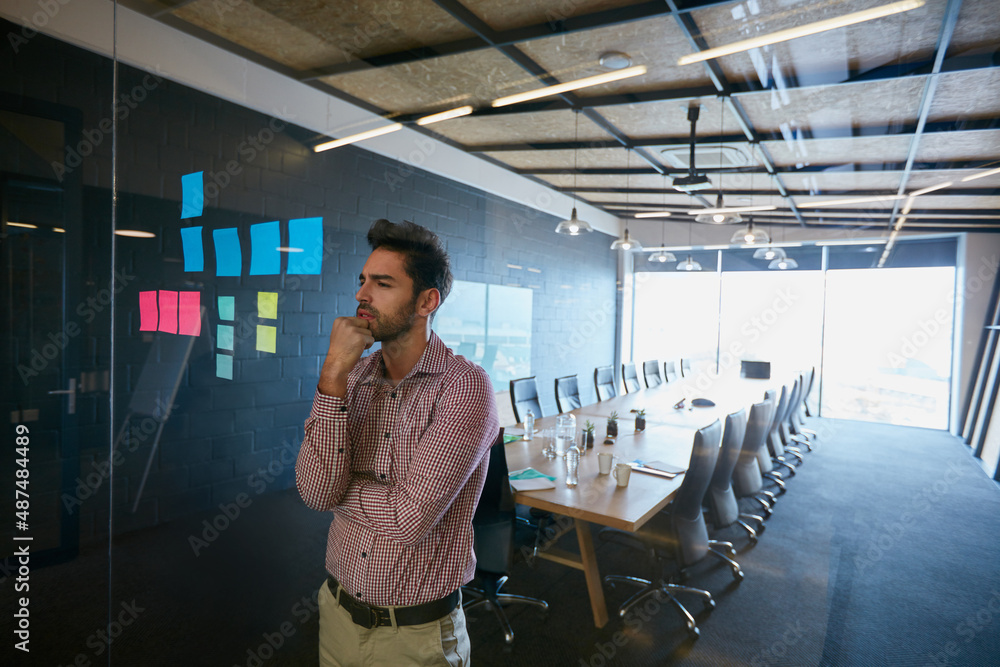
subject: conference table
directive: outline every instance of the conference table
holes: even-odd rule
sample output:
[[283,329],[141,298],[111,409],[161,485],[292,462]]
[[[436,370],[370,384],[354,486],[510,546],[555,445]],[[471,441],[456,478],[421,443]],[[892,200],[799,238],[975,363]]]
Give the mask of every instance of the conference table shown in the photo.
[[[637,530],[671,501],[685,478],[682,474],[669,479],[632,470],[628,487],[618,487],[614,475],[599,475],[597,454],[608,451],[616,456],[615,463],[635,460],[656,461],[687,470],[696,431],[742,408],[748,411],[751,405],[762,400],[767,389],[781,389],[780,379],[748,379],[735,376],[710,377],[697,376],[614,397],[570,411],[576,418],[578,436],[587,419],[595,424],[593,447],[580,456],[577,487],[567,487],[565,458],[548,458],[543,450],[547,442],[541,432],[556,426],[556,416],[536,419],[533,440],[518,439],[505,445],[509,471],[517,471],[529,467],[556,478],[555,488],[515,492],[516,503],[571,518],[580,552],[574,553],[551,546],[538,551],[537,557],[582,570],[584,574],[595,624],[599,629],[608,622],[608,612],[589,524],[612,527],[632,532]],[[613,444],[605,445],[606,421],[612,411],[618,412],[618,435]],[[635,432],[634,410],[645,409],[646,429]],[[524,436],[523,423],[506,427],[505,433]],[[709,398],[715,406],[696,407],[691,404],[693,398]],[[682,398],[685,402],[681,408],[674,407]]]

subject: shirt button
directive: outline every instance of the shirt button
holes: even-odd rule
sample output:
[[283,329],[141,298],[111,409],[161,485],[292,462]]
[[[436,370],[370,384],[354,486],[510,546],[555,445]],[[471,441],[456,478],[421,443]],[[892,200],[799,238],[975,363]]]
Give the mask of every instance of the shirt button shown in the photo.
[[397,398],[397,394],[395,391],[391,393],[391,397],[394,399]]
[[387,439],[389,439],[391,435],[390,432],[386,432],[384,437]]
[[386,474],[382,473],[384,474],[380,474],[380,478],[382,479],[386,479]]
[[342,453],[344,452],[344,448],[338,448],[338,453]]
[[342,412],[346,412],[347,411],[347,407],[346,406],[342,406],[338,409]]
[[366,558],[367,556],[368,555],[364,552],[362,552],[361,555],[362,558]]

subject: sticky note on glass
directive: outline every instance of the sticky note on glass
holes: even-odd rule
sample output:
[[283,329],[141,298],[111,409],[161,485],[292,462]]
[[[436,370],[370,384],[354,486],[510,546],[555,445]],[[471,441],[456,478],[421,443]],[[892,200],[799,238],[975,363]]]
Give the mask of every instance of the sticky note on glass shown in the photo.
[[317,275],[321,273],[322,264],[323,240],[322,217],[295,219],[289,221],[289,247],[302,251],[288,254],[287,274],[308,274]]
[[259,351],[275,353],[276,349],[276,327],[264,325],[257,325],[257,340],[256,349]]
[[204,258],[202,234],[203,227],[199,226],[197,227],[189,227],[181,229],[181,234],[184,262],[184,271],[188,272],[204,270]]
[[217,325],[217,346],[219,349],[234,350],[234,327],[230,325]]
[[203,211],[204,196],[203,185],[203,172],[200,171],[181,176],[182,188],[182,206],[181,219],[201,216]]
[[188,291],[183,292],[179,292],[178,313],[178,334],[185,335],[199,336],[201,328],[201,315],[200,292]]
[[213,229],[213,238],[215,246],[216,264],[216,276],[240,276],[242,267],[242,255],[238,232],[236,228]]
[[217,377],[225,379],[232,380],[233,376],[233,356],[219,353],[216,358],[217,360],[217,366],[216,371]]
[[265,319],[277,319],[277,293],[271,292],[258,292],[258,317]]
[[158,318],[157,295],[157,291],[142,291],[139,295],[140,321],[140,331],[156,331],[158,326]]
[[218,306],[220,319],[232,321],[235,317],[234,296],[218,296]]
[[251,252],[250,275],[278,275],[280,271],[280,253],[278,249],[281,244],[280,224],[276,221],[251,225],[250,229],[251,245]]
[[166,291],[162,290],[158,292],[159,312],[159,316],[158,331],[175,334],[178,334],[178,293],[175,291]]

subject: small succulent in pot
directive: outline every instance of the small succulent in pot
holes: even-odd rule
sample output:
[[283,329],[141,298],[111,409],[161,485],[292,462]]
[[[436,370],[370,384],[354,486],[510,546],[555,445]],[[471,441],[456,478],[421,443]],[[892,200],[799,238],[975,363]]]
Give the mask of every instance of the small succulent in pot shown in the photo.
[[645,413],[645,409],[640,409],[635,411],[636,416],[635,419],[635,431],[643,431],[646,426]]
[[610,437],[616,437],[618,434],[618,415],[616,411],[612,411],[607,420],[607,435]]

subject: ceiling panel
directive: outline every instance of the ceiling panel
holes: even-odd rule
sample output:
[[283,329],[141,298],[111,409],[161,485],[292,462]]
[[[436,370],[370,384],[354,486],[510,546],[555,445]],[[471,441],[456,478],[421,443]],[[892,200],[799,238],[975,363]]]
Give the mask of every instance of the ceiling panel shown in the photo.
[[[717,61],[730,82],[755,81],[765,85],[772,80],[796,81],[798,85],[811,85],[846,80],[850,71],[864,71],[906,60],[932,56],[939,33],[946,3],[940,0],[929,0],[925,6],[907,12],[750,51],[723,57]],[[696,11],[691,14],[710,47],[722,46],[760,34],[767,34],[887,4],[882,0],[826,0],[821,2],[769,3],[735,3]],[[758,14],[751,13],[747,6],[760,8]]]
[[672,17],[658,17],[638,22],[612,26],[518,44],[518,48],[562,81],[566,81],[607,72],[599,63],[600,55],[611,50],[628,54],[635,65],[644,65],[648,68],[646,74],[630,79],[576,91],[580,98],[621,92],[708,85],[710,81],[702,69],[680,69],[673,64],[688,48],[684,35]]
[[492,49],[471,52],[386,67],[375,70],[349,73],[322,78],[323,82],[390,112],[414,112],[428,110],[439,110],[463,105],[488,106],[493,98],[538,87],[537,80],[500,53]]
[[903,172],[857,171],[832,171],[791,173],[782,175],[784,182],[789,189],[796,191],[819,193],[826,192],[839,193],[855,191],[875,191],[896,192]]
[[730,112],[723,113],[724,106],[717,97],[703,98],[599,107],[595,109],[605,118],[632,138],[674,137],[679,138],[689,137],[691,125],[687,119],[688,106],[700,105],[699,117],[696,127],[697,136],[709,136],[721,134],[741,134],[740,127]]
[[570,150],[488,152],[486,154],[517,169],[573,169],[575,164],[579,169],[596,168],[624,168],[628,166],[636,168],[646,165],[634,156],[630,158],[624,148],[582,149],[578,151]]
[[791,141],[770,141],[764,143],[777,165],[787,167],[798,165],[832,165],[856,163],[889,163],[905,161],[910,142],[910,136],[896,136],[894,137],[852,137],[832,139]]
[[984,153],[996,157],[1000,157],[1000,130],[971,131],[931,134],[922,136],[918,148],[916,157],[917,161],[928,162],[947,160],[975,160]]
[[901,124],[912,124],[916,121],[922,92],[926,82],[925,76],[842,86],[828,86],[782,91],[776,90],[742,95],[738,98],[754,127],[761,132],[776,132],[789,129],[793,131],[800,129],[812,132],[813,136],[822,137],[825,130],[850,130],[854,128],[869,128],[875,132],[884,132],[887,128]]
[[488,145],[492,144],[573,141],[578,136],[579,141],[594,142],[616,142],[610,134],[583,114],[576,114],[571,109],[510,115],[490,116],[468,116],[437,125],[433,129],[448,138],[466,145]]
[[1000,33],[1000,13],[997,6],[996,0],[964,0],[961,7],[953,38],[947,53],[948,57],[980,53],[990,55],[994,54],[997,48],[997,38]]
[[568,0],[541,3],[536,0],[505,0],[501,3],[494,0],[462,0],[462,4],[483,20],[495,30],[505,30],[548,22],[554,22],[581,15],[638,4],[645,0]]
[[[929,114],[929,121],[968,120],[989,118],[993,119],[1000,118],[1000,69],[985,69],[941,74],[938,78],[937,88]],[[984,91],[993,91],[993,94],[984,94]]]

